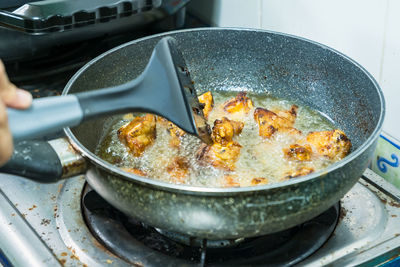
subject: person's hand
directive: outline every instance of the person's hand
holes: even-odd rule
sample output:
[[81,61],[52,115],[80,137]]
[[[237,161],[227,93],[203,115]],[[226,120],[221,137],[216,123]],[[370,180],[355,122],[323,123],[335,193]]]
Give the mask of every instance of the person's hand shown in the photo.
[[32,97],[30,93],[18,88],[13,84],[9,81],[4,65],[0,59],[0,166],[7,162],[11,156],[13,151],[13,140],[9,129],[7,116],[6,107],[10,107],[20,109],[24,109],[30,106],[32,101]]

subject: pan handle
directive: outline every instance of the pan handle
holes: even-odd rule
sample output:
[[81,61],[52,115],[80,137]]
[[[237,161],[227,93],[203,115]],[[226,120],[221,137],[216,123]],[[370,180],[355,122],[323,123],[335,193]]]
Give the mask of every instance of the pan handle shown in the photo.
[[61,179],[73,176],[82,173],[86,170],[86,161],[71,145],[65,137],[47,142],[45,141],[23,141],[15,144],[12,157],[5,165],[0,168],[0,172],[22,176],[41,183],[51,183],[59,181]]

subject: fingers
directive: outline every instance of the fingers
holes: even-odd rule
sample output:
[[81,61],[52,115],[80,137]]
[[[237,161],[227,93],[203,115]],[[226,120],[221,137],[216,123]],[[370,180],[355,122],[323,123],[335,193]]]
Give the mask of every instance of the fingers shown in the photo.
[[15,98],[16,92],[16,86],[11,83],[10,82],[6,73],[5,67],[1,60],[0,63],[0,95],[1,101],[2,99],[4,103],[8,103],[10,101]]
[[9,81],[4,65],[0,59],[0,99],[4,102],[6,106],[14,108],[22,109],[26,108],[30,106],[32,101],[32,96],[29,92],[19,89],[13,84]]
[[16,87],[10,83],[6,74],[4,66],[0,59],[0,166],[7,162],[10,157],[11,157],[13,149],[13,142],[11,134],[9,130],[8,123],[6,108],[6,102],[12,102],[13,98],[15,98],[16,92]]
[[7,162],[10,157],[11,157],[13,150],[13,142],[11,134],[9,130],[8,123],[6,108],[4,104],[0,101],[0,166]]
[[15,92],[15,94],[14,98],[7,102],[4,103],[9,107],[15,108],[18,109],[25,109],[29,107],[31,105],[32,101],[32,95],[28,92],[24,90],[17,88]]
[[22,109],[26,108],[30,106],[32,101],[32,97],[30,93],[20,89],[10,82],[7,75],[4,65],[0,59],[0,166],[7,162],[11,156],[13,151],[13,141],[11,133],[9,129],[7,115],[6,107],[10,107],[15,108]]

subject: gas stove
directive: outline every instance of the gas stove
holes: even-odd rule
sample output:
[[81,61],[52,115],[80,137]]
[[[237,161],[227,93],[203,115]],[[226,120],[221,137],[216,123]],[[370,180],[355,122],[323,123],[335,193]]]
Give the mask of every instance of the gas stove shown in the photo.
[[[231,265],[237,262],[246,265],[275,265],[322,266],[329,265],[338,266],[353,265],[374,266],[395,260],[400,252],[400,191],[381,177],[368,169],[351,190],[337,203],[340,208],[334,207],[325,215],[321,214],[316,221],[273,235],[217,244],[211,241],[203,240],[203,244],[185,244],[184,240],[165,234],[159,229],[153,229],[126,218],[115,219],[122,216],[118,211],[103,207],[101,198],[88,188],[83,174],[55,184],[39,184],[17,176],[0,174],[0,230],[2,255],[1,261],[4,266],[14,265],[19,266],[109,266],[210,266]],[[253,255],[264,246],[270,245],[271,239],[279,246],[260,255]],[[305,250],[306,257],[297,253],[306,245],[318,244],[315,251]],[[328,235],[322,240],[314,234],[317,228],[326,228]],[[190,255],[182,252],[182,248],[191,250]],[[309,226],[314,224],[318,227],[310,231]],[[254,243],[254,248],[248,249],[249,243]],[[273,258],[265,257],[269,252]]]

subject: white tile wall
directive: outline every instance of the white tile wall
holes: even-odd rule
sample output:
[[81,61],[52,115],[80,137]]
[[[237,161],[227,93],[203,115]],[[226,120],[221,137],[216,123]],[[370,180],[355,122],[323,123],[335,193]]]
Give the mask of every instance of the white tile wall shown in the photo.
[[384,30],[384,20],[386,8],[386,1],[378,0],[339,0],[331,1],[309,0],[286,1],[272,0],[263,2],[262,28],[284,32],[315,40],[338,50],[351,57],[365,67],[375,78],[379,79],[380,59],[382,54]]
[[340,51],[357,61],[369,71],[380,84],[384,92],[387,104],[387,113],[383,129],[396,138],[400,139],[400,86],[400,0],[298,0],[294,1],[270,0],[193,0],[189,5],[189,10],[214,26],[235,27],[249,27],[266,29],[293,34],[320,42]]
[[260,2],[257,0],[243,1],[245,0],[220,0],[216,1],[212,0],[199,0],[195,1],[191,1],[189,5],[190,10],[198,16],[209,23],[213,26],[241,27],[260,28],[261,16]]
[[400,15],[400,1],[396,0],[389,0],[388,10],[386,19],[387,21],[385,30],[386,34],[385,33],[381,70],[379,82],[383,89],[386,101],[387,109],[384,126],[384,130],[398,139],[400,139]]

